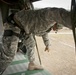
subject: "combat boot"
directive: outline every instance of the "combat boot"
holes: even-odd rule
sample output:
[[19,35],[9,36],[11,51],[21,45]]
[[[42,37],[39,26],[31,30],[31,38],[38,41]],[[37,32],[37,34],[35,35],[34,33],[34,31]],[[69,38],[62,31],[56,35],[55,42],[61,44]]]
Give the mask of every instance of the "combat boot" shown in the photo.
[[43,70],[43,67],[42,66],[32,62],[30,62],[28,66],[28,70]]

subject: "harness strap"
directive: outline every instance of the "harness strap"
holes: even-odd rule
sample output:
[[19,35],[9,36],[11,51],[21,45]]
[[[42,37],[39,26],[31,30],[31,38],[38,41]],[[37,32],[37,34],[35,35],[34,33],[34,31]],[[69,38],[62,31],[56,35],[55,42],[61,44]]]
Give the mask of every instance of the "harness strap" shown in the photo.
[[4,36],[8,37],[9,36],[16,35],[14,36],[20,37],[20,34],[16,33],[11,30],[5,30],[4,32]]
[[[14,27],[18,27],[22,32],[23,30],[23,34],[25,32],[23,28],[16,23],[13,18],[14,14],[11,14],[7,19],[7,21],[6,21],[9,25],[13,25]],[[11,30],[5,30],[4,32],[4,36],[10,36],[14,35],[18,37],[22,36],[21,35]]]
[[14,26],[16,26],[22,30],[24,30],[21,26],[17,24],[13,18],[14,16],[14,14],[12,14],[7,18],[7,22]]

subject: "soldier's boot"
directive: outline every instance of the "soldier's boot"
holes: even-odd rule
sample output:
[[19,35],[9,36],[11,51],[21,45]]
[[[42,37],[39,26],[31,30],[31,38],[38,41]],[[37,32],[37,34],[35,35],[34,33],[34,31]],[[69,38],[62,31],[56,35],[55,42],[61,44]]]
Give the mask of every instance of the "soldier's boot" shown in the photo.
[[28,70],[43,70],[43,67],[40,65],[35,64],[37,63],[30,62],[28,66]]

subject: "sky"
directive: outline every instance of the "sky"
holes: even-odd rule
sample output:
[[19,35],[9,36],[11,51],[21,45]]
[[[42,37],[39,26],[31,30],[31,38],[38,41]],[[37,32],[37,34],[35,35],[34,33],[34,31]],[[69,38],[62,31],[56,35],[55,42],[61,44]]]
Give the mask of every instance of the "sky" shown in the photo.
[[35,8],[39,8],[52,7],[59,7],[60,9],[60,7],[64,8],[68,10],[70,10],[71,4],[71,0],[40,0],[42,1],[38,1],[33,3]]

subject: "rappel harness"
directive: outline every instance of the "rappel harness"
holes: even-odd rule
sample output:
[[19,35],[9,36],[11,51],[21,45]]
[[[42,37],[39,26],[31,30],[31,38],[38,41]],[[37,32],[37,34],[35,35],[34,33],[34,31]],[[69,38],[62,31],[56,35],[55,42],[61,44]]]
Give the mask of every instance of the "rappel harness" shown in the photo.
[[[7,21],[6,21],[9,25],[13,25],[14,27],[18,26],[16,27],[20,28],[20,30],[22,30],[24,32],[23,28],[16,23],[13,18],[14,14],[11,14],[7,19]],[[20,37],[20,34],[16,33],[11,30],[5,30],[4,32],[4,36],[10,36],[14,35],[18,37]]]

